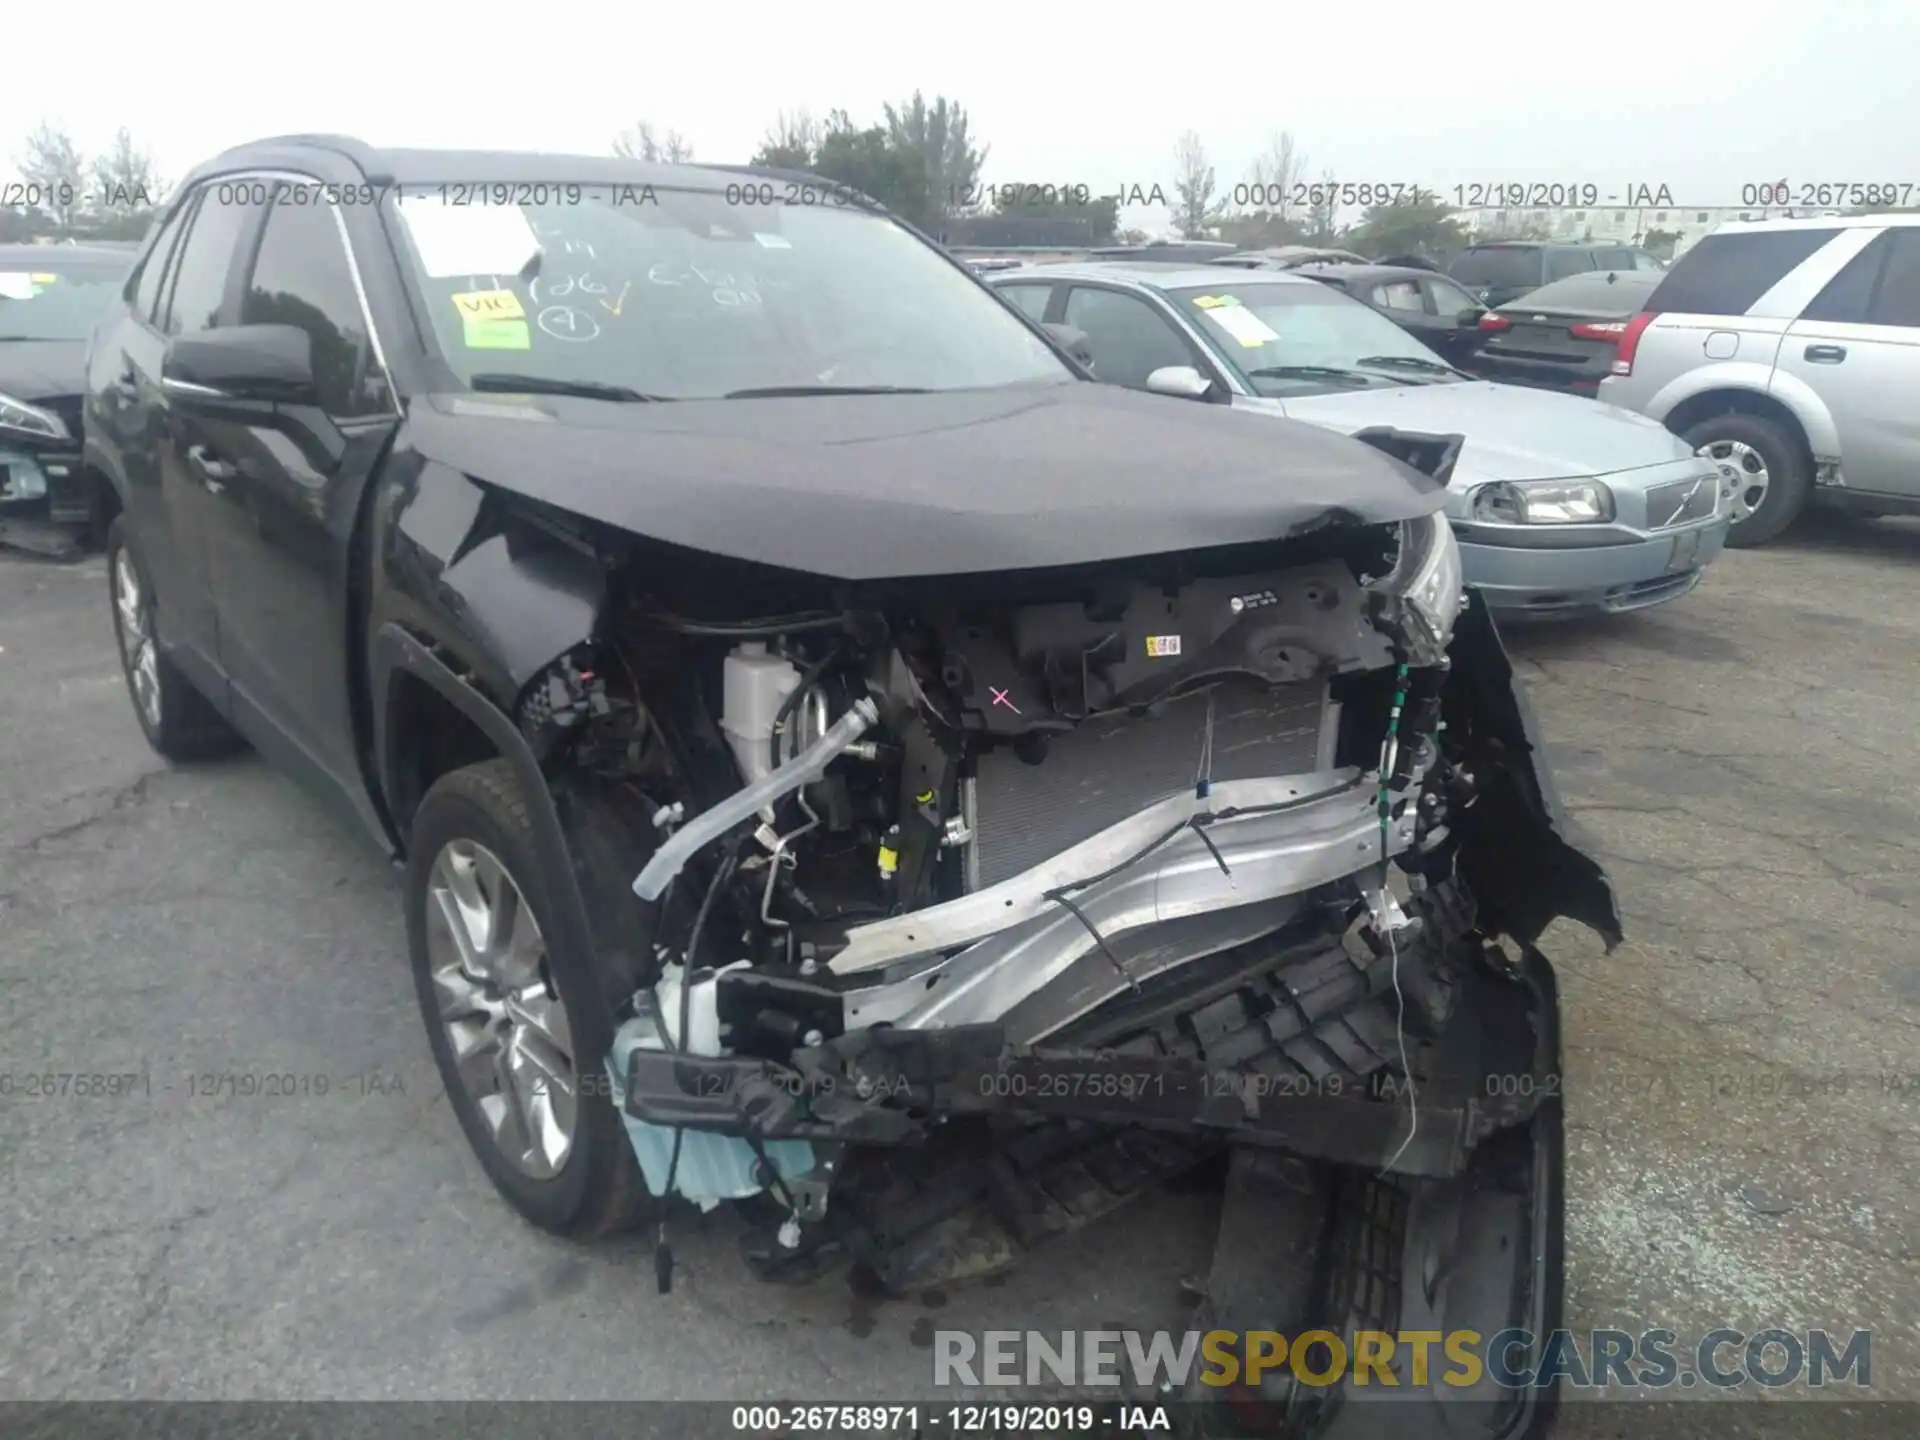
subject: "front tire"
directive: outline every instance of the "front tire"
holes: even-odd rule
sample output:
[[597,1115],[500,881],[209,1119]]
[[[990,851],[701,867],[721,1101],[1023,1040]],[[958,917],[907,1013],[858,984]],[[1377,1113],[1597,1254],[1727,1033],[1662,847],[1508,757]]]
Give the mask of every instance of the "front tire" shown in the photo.
[[128,542],[125,517],[116,517],[107,530],[106,549],[113,620],[123,671],[137,720],[154,751],[170,761],[189,761],[227,756],[244,747],[244,743],[213,706],[160,650],[156,623],[157,602],[143,566]]
[[409,941],[418,997],[440,1074],[462,1129],[497,1190],[530,1222],[555,1234],[582,1240],[633,1227],[655,1212],[598,1055],[584,1054],[573,1038],[576,1018],[597,1006],[600,1020],[611,1020],[603,988],[579,976],[584,967],[553,964],[548,945],[560,943],[526,802],[510,764],[497,759],[447,774],[428,790],[413,821],[405,894]]
[[1721,467],[1722,482],[1734,490],[1734,518],[1725,544],[1735,548],[1752,548],[1771,542],[1799,518],[1812,492],[1812,474],[1808,457],[1785,428],[1776,421],[1760,416],[1734,412],[1708,418],[1689,428],[1683,436],[1687,443]]

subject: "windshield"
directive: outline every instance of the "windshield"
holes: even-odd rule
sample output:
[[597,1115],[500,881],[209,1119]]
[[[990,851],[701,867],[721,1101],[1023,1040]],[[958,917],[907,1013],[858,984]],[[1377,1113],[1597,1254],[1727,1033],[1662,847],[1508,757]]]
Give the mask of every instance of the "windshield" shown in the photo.
[[1432,383],[1461,378],[1443,360],[1391,321],[1343,293],[1316,282],[1259,281],[1250,276],[1209,286],[1168,292],[1185,316],[1212,340],[1256,393],[1277,397],[1317,394],[1338,390]]
[[0,269],[0,341],[85,341],[92,327],[117,297],[129,265],[111,266],[35,260],[27,264],[9,264]]
[[1505,287],[1524,286],[1531,288],[1539,284],[1541,277],[1541,266],[1538,249],[1530,246],[1502,246],[1468,250],[1455,260],[1448,272],[1453,279],[1467,286]]
[[[712,399],[766,391],[931,391],[1075,383],[1075,377],[1049,346],[967,274],[898,223],[834,197],[793,204],[771,203],[778,187],[749,179],[726,194],[624,186],[411,186],[398,207],[443,353],[461,382],[499,390],[519,376],[551,386],[599,387],[605,398]],[[447,204],[448,192],[550,191],[525,204]]]

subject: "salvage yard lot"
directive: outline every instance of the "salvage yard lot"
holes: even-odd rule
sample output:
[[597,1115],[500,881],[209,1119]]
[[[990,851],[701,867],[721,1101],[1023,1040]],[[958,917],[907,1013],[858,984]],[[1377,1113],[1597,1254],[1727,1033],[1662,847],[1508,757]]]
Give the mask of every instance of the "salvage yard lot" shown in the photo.
[[[64,567],[0,558],[0,1085],[0,1185],[8,1210],[0,1269],[0,1398],[535,1397],[898,1398],[928,1390],[932,1329],[1178,1328],[1187,1319],[1181,1277],[1205,1271],[1215,1210],[1205,1192],[1174,1190],[1063,1242],[999,1285],[879,1300],[835,1278],[798,1291],[760,1288],[744,1272],[725,1213],[675,1222],[681,1280],[670,1298],[654,1295],[650,1235],[582,1252],[517,1221],[482,1176],[443,1101],[413,998],[394,886],[385,869],[289,782],[256,760],[167,771],[141,741],[113,654],[101,562]],[[1610,957],[1588,933],[1562,923],[1546,939],[1562,978],[1568,1102],[1568,1322],[1577,1328],[1872,1328],[1875,1392],[1920,1397],[1920,776],[1919,521],[1814,521],[1774,548],[1726,555],[1695,595],[1642,616],[1518,633],[1510,641],[1540,713],[1569,812],[1614,876],[1630,938]],[[43,1072],[142,1075],[121,1093],[26,1098],[12,1080]],[[1574,1415],[1562,1434],[1613,1433]]]

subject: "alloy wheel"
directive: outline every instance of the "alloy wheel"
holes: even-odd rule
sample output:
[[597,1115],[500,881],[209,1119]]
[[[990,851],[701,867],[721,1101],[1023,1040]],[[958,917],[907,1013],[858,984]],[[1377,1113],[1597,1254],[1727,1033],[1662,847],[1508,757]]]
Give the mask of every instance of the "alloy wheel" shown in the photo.
[[125,669],[133,688],[136,704],[150,728],[157,730],[162,722],[158,659],[148,608],[140,582],[128,550],[123,546],[115,553],[113,579],[117,635]]
[[578,1112],[578,1086],[573,1044],[565,1009],[552,982],[544,940],[538,921],[513,877],[494,853],[471,840],[448,841],[433,861],[427,887],[426,936],[434,996],[459,1075],[503,1157],[533,1179],[552,1179],[563,1167],[572,1149]]
[[1722,488],[1731,495],[1733,522],[1737,524],[1750,518],[1763,504],[1771,482],[1768,466],[1759,452],[1747,443],[1733,440],[1717,440],[1701,446],[1698,453],[1714,461],[1720,470]]

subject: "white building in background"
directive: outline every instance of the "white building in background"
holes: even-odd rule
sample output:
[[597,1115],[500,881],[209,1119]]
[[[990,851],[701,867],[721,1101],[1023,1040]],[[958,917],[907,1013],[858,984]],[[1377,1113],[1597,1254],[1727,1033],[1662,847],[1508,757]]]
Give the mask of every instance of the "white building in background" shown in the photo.
[[1839,215],[1840,211],[1793,207],[1718,206],[1693,208],[1603,207],[1586,209],[1477,207],[1454,212],[1475,242],[1524,237],[1570,242],[1594,241],[1638,245],[1654,230],[1678,236],[1670,252],[1677,256],[1722,224],[1731,221]]

